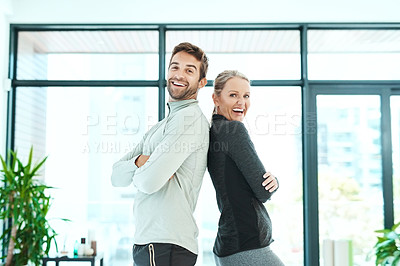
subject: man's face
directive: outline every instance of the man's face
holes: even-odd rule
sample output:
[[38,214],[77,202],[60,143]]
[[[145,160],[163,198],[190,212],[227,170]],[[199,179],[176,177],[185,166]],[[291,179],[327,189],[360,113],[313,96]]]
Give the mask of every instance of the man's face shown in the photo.
[[199,61],[193,56],[183,51],[181,51],[174,55],[169,66],[168,72],[167,83],[167,88],[170,95],[170,101],[178,101],[190,99],[196,99],[197,95],[198,89],[202,87],[207,83],[205,78],[199,81],[200,75],[200,70],[201,62]]

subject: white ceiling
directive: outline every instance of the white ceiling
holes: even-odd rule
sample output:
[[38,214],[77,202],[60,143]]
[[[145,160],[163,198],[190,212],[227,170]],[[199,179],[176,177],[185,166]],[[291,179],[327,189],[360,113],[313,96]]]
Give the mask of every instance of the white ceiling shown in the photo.
[[239,0],[205,0],[194,2],[190,2],[182,0],[153,0],[147,1],[129,0],[9,0],[0,0],[12,3],[12,13],[9,17],[10,23],[140,23],[262,23],[309,22],[399,22],[400,1],[396,0],[340,0],[330,1],[324,0],[287,0],[283,1],[269,0],[249,0],[245,1]]

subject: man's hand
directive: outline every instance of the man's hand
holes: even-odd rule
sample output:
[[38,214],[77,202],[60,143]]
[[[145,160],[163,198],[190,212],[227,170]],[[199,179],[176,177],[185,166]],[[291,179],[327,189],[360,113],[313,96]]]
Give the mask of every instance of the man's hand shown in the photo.
[[145,164],[149,158],[151,156],[144,155],[140,155],[140,157],[139,155],[135,161],[135,165],[139,168]]
[[265,188],[267,190],[270,192],[271,192],[275,191],[278,187],[278,183],[275,176],[274,176],[269,172],[268,172],[263,175],[263,176],[265,179],[262,184]]

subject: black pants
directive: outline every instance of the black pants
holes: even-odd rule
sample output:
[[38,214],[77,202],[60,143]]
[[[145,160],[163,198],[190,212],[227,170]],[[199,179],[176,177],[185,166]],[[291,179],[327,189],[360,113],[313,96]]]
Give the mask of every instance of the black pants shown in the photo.
[[195,265],[197,259],[197,255],[180,246],[172,244],[160,243],[152,243],[145,245],[133,245],[133,254],[134,266],[191,266]]

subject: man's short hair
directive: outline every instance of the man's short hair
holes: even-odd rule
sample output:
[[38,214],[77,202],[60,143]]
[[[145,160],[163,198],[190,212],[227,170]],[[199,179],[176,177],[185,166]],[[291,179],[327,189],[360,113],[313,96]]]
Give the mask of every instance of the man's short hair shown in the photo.
[[173,57],[178,53],[182,51],[183,51],[193,56],[199,61],[201,62],[200,71],[200,76],[199,80],[205,78],[208,70],[208,59],[204,51],[200,48],[188,42],[183,42],[174,47],[171,57],[170,61],[170,65]]

